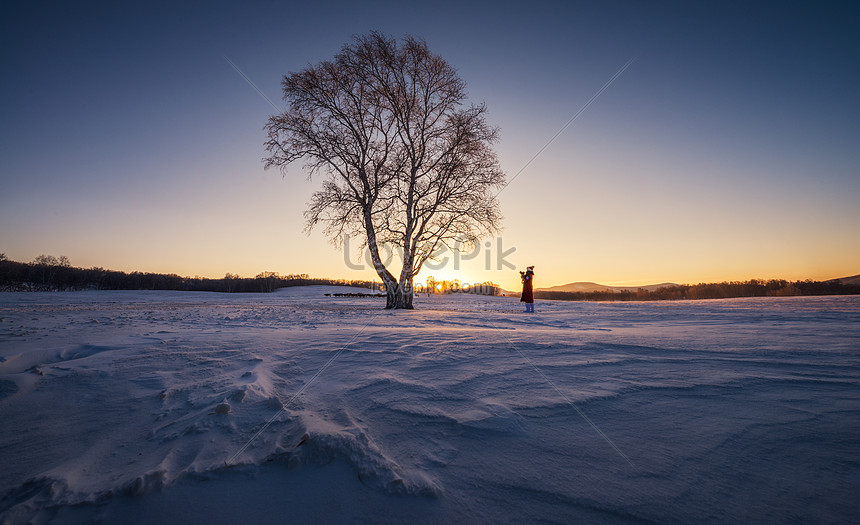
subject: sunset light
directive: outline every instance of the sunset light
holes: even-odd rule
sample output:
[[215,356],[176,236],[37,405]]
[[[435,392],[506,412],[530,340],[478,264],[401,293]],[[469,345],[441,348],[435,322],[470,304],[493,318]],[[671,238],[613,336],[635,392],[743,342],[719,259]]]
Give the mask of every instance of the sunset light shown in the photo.
[[[523,264],[537,264],[541,286],[575,281],[652,283],[717,281],[755,278],[828,279],[857,274],[860,263],[860,195],[856,83],[851,29],[843,31],[838,13],[760,9],[719,11],[680,5],[666,15],[638,3],[617,11],[597,5],[582,9],[559,3],[515,16],[516,32],[496,30],[507,18],[465,5],[456,18],[430,7],[404,19],[382,8],[343,5],[327,13],[324,33],[305,23],[282,26],[296,14],[260,9],[240,31],[231,15],[213,9],[205,24],[192,9],[161,16],[156,9],[136,15],[143,25],[124,26],[122,10],[60,4],[45,13],[18,3],[18,14],[6,17],[6,72],[17,81],[2,86],[7,109],[2,128],[1,250],[12,260],[30,261],[40,254],[66,255],[75,266],[220,277],[229,272],[252,277],[263,270],[351,279],[375,278],[373,269],[353,269],[317,229],[305,235],[303,211],[321,179],[308,180],[300,162],[288,167],[286,174],[263,169],[263,124],[281,102],[281,76],[331,56],[354,34],[372,28],[418,35],[450,62],[468,85],[469,101],[486,104],[488,121],[502,132],[496,150],[509,184],[497,195],[503,212],[502,250],[517,249],[509,259],[517,270],[480,257],[434,272],[463,281],[492,281],[514,289]],[[53,149],[44,151],[44,122],[58,123]],[[156,46],[140,45],[155,27],[161,36]],[[51,90],[56,74],[62,74],[65,90]],[[488,14],[488,23],[472,23]]]
[[857,2],[565,0],[135,2],[7,0],[0,21],[0,524],[395,524],[860,523],[860,28]]

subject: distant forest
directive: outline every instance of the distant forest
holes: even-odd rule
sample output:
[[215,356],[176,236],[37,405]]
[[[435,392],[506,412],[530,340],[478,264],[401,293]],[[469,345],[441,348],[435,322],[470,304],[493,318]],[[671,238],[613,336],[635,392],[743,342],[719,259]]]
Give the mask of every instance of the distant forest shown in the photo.
[[860,284],[843,284],[837,280],[821,282],[817,281],[755,280],[736,282],[706,283],[691,285],[679,285],[669,286],[651,291],[640,289],[636,291],[561,292],[555,291],[536,291],[534,295],[539,299],[579,301],[644,301],[717,299],[747,297],[776,297],[799,296],[840,295],[860,295]]
[[9,261],[4,254],[0,254],[0,291],[65,291],[88,290],[156,290],[201,291],[239,293],[264,293],[287,287],[311,285],[340,285],[367,288],[371,288],[374,283],[370,281],[310,278],[307,274],[280,275],[274,272],[263,272],[254,277],[242,277],[228,273],[224,278],[182,277],[175,274],[167,274],[113,271],[97,267],[85,269],[71,266],[68,258],[64,256],[41,255],[29,263]]
[[[73,267],[66,256],[41,255],[29,263],[8,260],[4,253],[0,253],[0,291],[65,291],[88,290],[155,290],[202,291],[236,293],[267,293],[284,287],[315,285],[337,285],[373,289],[381,286],[373,281],[313,278],[305,274],[280,275],[275,272],[263,272],[253,277],[242,277],[228,273],[222,278],[187,277],[171,274],[114,271],[98,267],[86,268]],[[836,295],[860,295],[860,284],[843,283],[838,280],[824,281],[752,280],[748,281],[669,286],[655,290],[575,292],[535,291],[536,299],[578,301],[645,301],[715,299],[745,297],[770,297]],[[429,287],[423,292],[438,293],[463,292],[456,281],[434,283],[440,287]],[[482,282],[482,286],[474,286],[467,292],[494,295],[499,293],[498,285]]]

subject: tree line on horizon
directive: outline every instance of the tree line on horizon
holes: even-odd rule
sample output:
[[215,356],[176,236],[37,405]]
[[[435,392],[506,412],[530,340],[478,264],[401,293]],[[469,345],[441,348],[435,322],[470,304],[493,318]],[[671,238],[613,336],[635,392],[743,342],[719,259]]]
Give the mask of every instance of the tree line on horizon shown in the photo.
[[[41,255],[28,263],[9,260],[4,253],[0,253],[0,291],[68,291],[91,290],[150,290],[201,291],[235,293],[267,293],[284,287],[316,285],[348,286],[381,290],[381,284],[373,281],[318,278],[312,278],[307,274],[280,275],[276,272],[265,271],[251,278],[227,273],[224,278],[184,277],[175,274],[107,270],[101,267],[83,268],[73,267],[66,256]],[[535,298],[547,300],[584,301],[645,301],[719,299],[746,297],[776,297],[830,295],[860,295],[860,284],[842,284],[839,280],[823,281],[790,281],[777,279],[765,280],[752,279],[748,281],[673,285],[654,290],[574,292],[552,291],[535,291]],[[499,295],[499,285],[489,282],[463,289],[457,281],[432,281],[428,278],[428,287],[424,289],[424,293],[476,293],[486,295]]]
[[0,253],[0,291],[69,291],[92,290],[148,290],[201,291],[235,293],[267,293],[285,287],[313,285],[336,285],[369,288],[374,286],[373,281],[313,278],[306,274],[281,275],[276,272],[263,272],[253,277],[243,277],[228,272],[224,278],[217,279],[201,277],[183,277],[176,274],[165,274],[145,272],[127,272],[105,269],[100,267],[86,268],[73,267],[66,256],[39,255],[34,261],[27,263],[8,260],[5,254]]
[[575,301],[648,301],[718,299],[749,297],[777,297],[831,295],[860,295],[860,284],[844,284],[837,280],[827,281],[790,281],[778,279],[766,280],[753,279],[748,281],[673,285],[653,290],[642,289],[625,291],[566,292],[560,291],[534,291],[535,297],[539,299]]

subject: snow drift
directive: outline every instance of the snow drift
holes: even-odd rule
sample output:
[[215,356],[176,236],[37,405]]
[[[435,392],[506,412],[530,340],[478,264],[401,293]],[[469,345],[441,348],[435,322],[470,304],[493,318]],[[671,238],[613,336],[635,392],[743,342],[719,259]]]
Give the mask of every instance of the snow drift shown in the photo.
[[0,457],[0,519],[1,523],[105,521],[227,523],[242,519],[262,523],[293,521],[461,522],[582,521],[857,521],[860,508],[853,494],[860,471],[860,297],[784,298],[665,303],[537,303],[537,314],[525,316],[515,298],[437,295],[416,299],[416,311],[383,311],[379,299],[323,297],[337,288],[307,287],[260,295],[159,292],[108,292],[0,294]]

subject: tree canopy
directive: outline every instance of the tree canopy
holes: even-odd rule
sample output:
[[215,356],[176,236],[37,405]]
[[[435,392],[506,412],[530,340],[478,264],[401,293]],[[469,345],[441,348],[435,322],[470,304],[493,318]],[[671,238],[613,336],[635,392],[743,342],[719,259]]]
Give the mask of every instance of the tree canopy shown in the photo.
[[[407,35],[402,44],[380,32],[356,36],[332,59],[286,75],[281,86],[289,109],[268,119],[265,167],[283,167],[302,159],[311,177],[322,173],[326,179],[313,195],[305,214],[308,230],[319,224],[334,243],[340,243],[346,234],[361,238],[388,293],[387,308],[412,308],[412,281],[424,263],[442,248],[468,249],[481,237],[499,231],[502,216],[493,190],[502,186],[505,178],[492,147],[498,140],[498,129],[487,124],[485,104],[467,104],[466,86],[453,67],[438,55],[433,55],[424,41]],[[403,257],[398,279],[383,262],[379,250],[386,242],[399,247]]]

